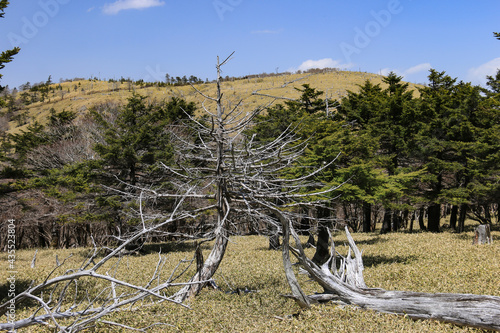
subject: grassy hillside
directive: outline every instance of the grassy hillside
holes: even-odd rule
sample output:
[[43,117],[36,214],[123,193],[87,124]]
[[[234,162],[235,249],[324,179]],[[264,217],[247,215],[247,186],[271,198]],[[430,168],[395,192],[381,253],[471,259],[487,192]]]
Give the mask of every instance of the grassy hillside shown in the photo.
[[[66,110],[82,113],[93,105],[108,102],[123,103],[135,92],[147,97],[151,101],[168,99],[172,97],[179,97],[189,101],[194,101],[201,108],[205,99],[190,86],[146,87],[126,82],[112,82],[92,80],[82,80],[51,85],[56,88],[60,85],[62,89],[50,93],[48,100],[28,105],[25,111],[30,119],[35,119],[44,124],[51,107],[58,111]],[[357,91],[358,85],[370,80],[375,84],[382,83],[382,76],[363,72],[343,71],[330,71],[330,72],[310,74],[293,74],[230,80],[222,83],[225,96],[228,106],[235,105],[239,100],[244,99],[242,106],[248,110],[252,110],[269,102],[269,98],[262,96],[252,96],[253,92],[258,91],[263,94],[281,97],[294,98],[299,97],[299,93],[295,88],[300,88],[303,83],[323,91],[331,99],[338,99],[345,95],[348,90]],[[216,90],[216,86],[213,82],[194,85],[202,93],[214,97]],[[19,127],[15,122],[10,122],[10,133],[15,133],[27,126],[27,124]],[[410,84],[410,88],[415,88],[415,84]]]
[[[174,325],[157,327],[151,331],[158,332],[481,332],[483,331],[430,321],[414,321],[405,317],[378,313],[330,304],[314,306],[311,310],[303,311],[292,301],[279,296],[290,293],[283,271],[280,251],[267,251],[267,238],[260,236],[232,237],[224,260],[214,278],[222,291],[206,290],[190,303],[191,311],[169,304],[113,315],[112,319],[128,325],[143,327],[159,321]],[[396,290],[408,290],[430,292],[490,294],[500,296],[498,277],[500,273],[500,232],[493,231],[493,245],[472,245],[473,232],[461,234],[446,232],[435,234],[428,233],[352,234],[363,253],[365,264],[365,280],[368,286]],[[57,254],[60,260],[74,252],[74,256],[58,271],[77,266],[89,251],[85,249],[66,250],[38,250],[36,269],[29,266],[35,250],[21,250],[17,252],[17,282],[20,288],[35,278],[39,283],[54,266]],[[130,281],[146,281],[154,269],[159,255],[152,250],[151,254],[129,257],[122,260],[118,275]],[[169,268],[173,268],[179,260],[193,258],[189,247],[172,244],[155,245],[155,250],[162,247],[162,255],[167,256]],[[298,275],[307,293],[321,292],[320,287],[302,275]],[[0,253],[0,279],[6,281],[7,253]],[[343,232],[333,236],[339,252],[344,253],[346,240]],[[122,330],[99,326],[98,332],[117,332]],[[49,332],[39,327],[33,327],[19,332]],[[237,288],[257,290],[251,293],[233,293]],[[18,319],[29,310],[20,308],[17,313]],[[208,255],[209,247],[205,245],[204,256]],[[85,287],[93,286],[90,282]]]

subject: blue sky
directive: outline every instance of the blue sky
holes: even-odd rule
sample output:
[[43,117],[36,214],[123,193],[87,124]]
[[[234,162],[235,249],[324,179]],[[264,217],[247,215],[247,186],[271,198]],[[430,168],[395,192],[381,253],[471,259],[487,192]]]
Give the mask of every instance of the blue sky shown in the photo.
[[410,82],[425,83],[429,68],[445,71],[453,77],[478,84],[485,83],[485,75],[493,75],[500,66],[500,41],[493,38],[492,31],[500,31],[500,0],[466,0],[357,0],[351,1],[325,0],[50,0],[11,0],[4,18],[0,20],[0,51],[19,45],[22,51],[4,68],[1,84],[16,87],[28,81],[34,83],[46,81],[50,74],[54,82],[75,77],[97,77],[103,79],[127,77],[149,81],[164,80],[166,72],[172,76],[194,75],[203,79],[215,79],[215,65],[217,56],[224,58],[235,50],[234,58],[225,66],[223,75],[236,76],[266,72],[287,71],[325,66],[383,74],[393,70]]

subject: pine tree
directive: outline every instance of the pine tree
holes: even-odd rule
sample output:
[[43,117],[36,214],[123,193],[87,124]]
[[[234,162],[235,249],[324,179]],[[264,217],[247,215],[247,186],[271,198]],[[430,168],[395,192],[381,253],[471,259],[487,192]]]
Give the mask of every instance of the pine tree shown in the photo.
[[[9,50],[3,51],[0,55],[0,69],[1,71],[4,67],[5,69],[5,64],[10,62],[12,61],[14,56],[19,53],[20,49],[19,47],[13,47],[15,48]],[[5,8],[9,5],[9,1],[5,0],[0,0],[0,18],[3,18],[5,13]],[[5,104],[2,98],[0,98],[0,107],[3,107]],[[5,88],[0,85],[0,92],[2,92]],[[0,81],[3,76],[4,75],[0,74]]]
[[163,105],[146,105],[144,96],[134,94],[128,101],[127,105],[119,110],[114,121],[105,119],[108,115],[92,110],[92,115],[100,124],[105,131],[104,142],[96,144],[95,149],[100,155],[103,167],[111,174],[117,177],[122,181],[135,185],[142,177],[146,176],[148,169],[153,166],[159,161],[166,162],[173,157],[169,138],[168,125],[180,119],[188,117],[194,113],[195,107],[193,103],[189,104],[182,100],[175,98]]

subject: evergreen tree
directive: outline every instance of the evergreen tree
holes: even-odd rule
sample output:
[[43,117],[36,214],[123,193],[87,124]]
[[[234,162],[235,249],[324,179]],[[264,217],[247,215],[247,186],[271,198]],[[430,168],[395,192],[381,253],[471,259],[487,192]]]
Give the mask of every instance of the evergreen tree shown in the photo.
[[[12,49],[3,51],[0,55],[0,69],[1,71],[4,67],[5,69],[5,64],[10,62],[12,61],[14,56],[19,53],[20,49],[19,47],[15,47]],[[9,1],[5,0],[0,0],[0,18],[3,18],[5,13],[5,8],[9,5]],[[6,106],[2,98],[0,98],[0,107]],[[0,93],[4,90],[4,89],[5,88],[0,85]],[[0,81],[3,75],[1,73],[0,76]]]
[[386,89],[367,81],[362,85],[357,93],[351,92],[341,101],[337,115],[351,125],[350,140],[345,142],[342,147],[342,151],[349,151],[349,160],[346,167],[347,174],[352,173],[350,183],[345,189],[353,187],[358,189],[351,198],[358,201],[362,207],[363,212],[363,230],[369,231],[371,222],[370,217],[372,203],[382,204],[385,211],[384,223],[380,232],[385,232],[398,229],[399,223],[397,211],[408,209],[409,200],[416,195],[410,195],[411,183],[407,180],[416,177],[409,165],[411,148],[414,144],[414,134],[416,130],[415,119],[415,107],[412,92],[408,90],[408,85],[401,82],[402,78],[391,72],[384,80],[387,85]]
[[[468,83],[458,82],[442,72],[431,70],[429,77],[430,82],[429,86],[421,89],[421,93],[419,114],[423,121],[417,144],[419,157],[426,174],[422,179],[423,189],[426,193],[426,200],[429,205],[428,212],[428,227],[430,231],[439,231],[441,204],[450,203],[457,207],[453,210],[452,225],[454,228],[459,206],[461,211],[461,216],[458,222],[458,231],[463,231],[466,210],[490,202],[488,193],[493,189],[488,179],[498,173],[498,112],[493,92],[488,99],[483,94],[481,88]],[[490,78],[490,84],[495,87],[494,79]]]
[[453,163],[450,159],[450,153],[452,149],[449,144],[447,136],[447,121],[449,116],[453,114],[454,95],[454,91],[456,79],[454,79],[442,72],[431,69],[429,76],[429,86],[420,89],[421,96],[419,106],[419,112],[421,128],[418,140],[419,153],[423,164],[427,171],[426,176],[422,179],[424,188],[422,189],[426,194],[426,199],[428,203],[428,231],[438,232],[440,224],[440,202],[442,191],[447,186],[449,174],[453,169]]
[[180,119],[185,118],[193,114],[195,109],[194,104],[189,104],[184,101],[175,98],[170,102],[163,105],[145,105],[145,97],[135,94],[128,100],[127,106],[119,110],[114,121],[107,120],[105,115],[92,110],[92,114],[105,131],[104,142],[96,144],[95,149],[100,155],[103,168],[123,181],[134,185],[147,173],[147,169],[153,166],[159,161],[165,162],[173,158],[167,125]]

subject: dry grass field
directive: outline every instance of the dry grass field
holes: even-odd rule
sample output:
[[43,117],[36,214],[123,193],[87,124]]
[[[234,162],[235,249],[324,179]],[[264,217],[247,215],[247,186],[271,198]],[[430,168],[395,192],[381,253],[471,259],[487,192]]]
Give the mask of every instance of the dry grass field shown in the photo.
[[[195,102],[201,110],[205,98],[190,86],[146,87],[127,83],[87,80],[60,83],[62,89],[49,94],[48,100],[31,104],[25,108],[29,119],[35,119],[41,123],[45,123],[50,109],[72,111],[82,114],[94,105],[110,102],[125,104],[127,99],[135,92],[148,98],[148,102],[167,100],[173,97],[183,98],[189,102]],[[300,93],[294,88],[300,88],[302,84],[307,84],[324,92],[323,98],[338,99],[346,95],[348,90],[357,91],[359,85],[370,79],[374,84],[382,83],[382,76],[370,73],[349,71],[335,71],[326,73],[306,74],[295,74],[246,79],[237,79],[223,82],[222,87],[228,108],[243,100],[241,107],[249,111],[253,110],[270,102],[270,98],[263,96],[252,96],[253,92],[257,91],[261,93],[279,97],[298,98]],[[195,85],[196,89],[206,95],[215,96],[216,88],[215,83],[205,83]],[[18,127],[14,122],[10,122],[10,133],[17,133],[28,125]],[[410,84],[411,88],[416,90],[416,84]],[[60,84],[53,84],[52,87],[56,87]]]
[[[283,272],[280,251],[268,251],[267,238],[260,236],[240,236],[232,238],[222,264],[215,276],[215,280],[221,290],[206,289],[189,304],[191,309],[186,309],[170,304],[163,304],[135,311],[111,315],[111,319],[137,327],[144,327],[157,322],[169,323],[173,326],[156,326],[151,332],[483,332],[481,330],[430,321],[414,321],[406,317],[372,312],[349,306],[343,307],[332,304],[319,305],[302,312],[293,301],[279,296],[290,292]],[[500,296],[500,231],[493,231],[493,245],[472,245],[473,231],[457,234],[446,231],[438,234],[418,232],[412,234],[403,232],[385,234],[352,234],[362,251],[365,264],[365,280],[368,286],[394,290],[408,290],[437,293],[463,293],[486,294]],[[50,250],[41,248],[38,252],[36,268],[29,268],[35,250],[19,250],[16,259],[18,288],[26,287],[32,279],[40,282],[55,265],[57,255],[60,260],[74,253],[63,268],[78,267],[89,249]],[[182,259],[191,259],[193,254],[191,247],[172,244],[151,245],[151,254],[127,257],[123,260],[117,274],[129,281],[146,280],[154,270],[158,257],[157,249],[162,248],[162,254],[169,260],[165,275]],[[5,298],[7,262],[7,253],[0,253],[1,297]],[[299,275],[303,287],[307,293],[321,292],[320,286],[308,281],[306,276]],[[340,232],[333,237],[340,252],[345,250],[346,237]],[[97,324],[96,332],[120,332],[124,329]],[[19,332],[51,332],[48,328],[30,327]],[[92,292],[96,286],[93,281],[86,281],[85,285]],[[32,310],[21,308],[17,310],[18,318]],[[237,288],[255,290],[250,293],[236,293]],[[209,248],[207,244],[204,248],[204,256],[208,254]]]

